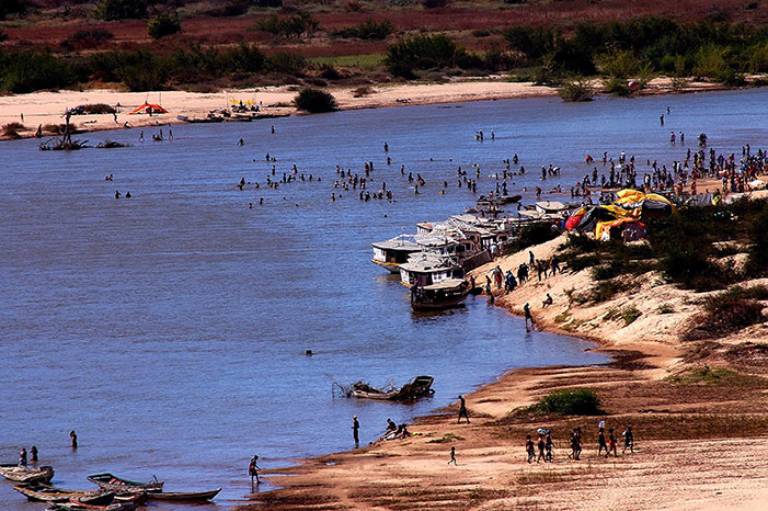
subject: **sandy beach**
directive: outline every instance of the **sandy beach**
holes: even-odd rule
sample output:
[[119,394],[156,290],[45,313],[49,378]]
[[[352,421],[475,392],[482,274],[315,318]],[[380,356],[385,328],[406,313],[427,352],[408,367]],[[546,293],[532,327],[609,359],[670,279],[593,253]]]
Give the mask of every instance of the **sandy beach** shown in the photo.
[[[649,275],[632,290],[593,307],[570,304],[568,294],[592,286],[588,270],[558,274],[540,282],[532,279],[508,295],[498,297],[495,303],[519,315],[525,302],[532,303],[539,328],[589,338],[615,360],[607,366],[561,367],[513,371],[467,396],[472,424],[457,424],[455,408],[419,420],[412,426],[413,436],[405,440],[381,441],[362,449],[309,460],[269,479],[283,489],[254,496],[255,503],[241,509],[323,509],[388,510],[425,509],[646,510],[671,509],[679,510],[758,509],[768,498],[768,470],[760,460],[768,450],[766,399],[765,360],[755,358],[740,366],[740,356],[724,356],[747,350],[748,342],[765,337],[768,330],[765,323],[717,341],[717,345],[693,355],[681,338],[686,323],[701,307],[691,293],[661,282],[658,276]],[[600,417],[567,416],[537,417],[524,410],[550,391],[586,386],[598,392],[606,415]],[[612,457],[597,456],[596,434],[599,417],[620,433],[630,421],[635,431],[636,452]],[[552,428],[556,454],[553,464],[527,464],[524,451],[525,436],[540,427]],[[712,385],[685,379],[692,370],[711,366],[748,371],[730,381]],[[580,461],[569,459],[568,432],[578,425],[585,431],[584,452]],[[528,260],[527,250],[474,270],[479,280],[497,263],[505,270]],[[643,315],[627,326],[611,312],[632,303]],[[563,236],[531,248],[537,258],[548,258],[565,240]],[[450,447],[456,447],[458,466],[448,466]],[[554,297],[554,305],[543,309],[540,305],[548,292]]]
[[[79,131],[88,132],[147,126],[148,127],[184,123],[179,117],[204,118],[210,111],[226,109],[231,103],[250,102],[261,105],[261,113],[267,115],[290,115],[298,113],[292,103],[297,93],[295,87],[284,86],[232,90],[210,93],[200,93],[180,91],[132,92],[104,89],[77,91],[37,92],[28,94],[0,96],[0,127],[12,123],[21,123],[26,128],[18,131],[21,137],[32,137],[39,126],[64,124],[64,112],[79,105],[96,104],[119,105],[117,119],[111,114],[74,116],[72,120]],[[357,88],[329,88],[342,110],[461,102],[551,96],[557,95],[557,89],[528,82],[512,82],[499,79],[479,79],[437,83],[372,85],[369,93],[362,96],[355,92]],[[671,81],[664,77],[650,82],[642,94],[662,94],[672,92]],[[152,115],[140,114],[130,115],[129,112],[145,102],[160,104],[169,113]],[[722,90],[723,85],[703,82],[690,82],[682,92]]]

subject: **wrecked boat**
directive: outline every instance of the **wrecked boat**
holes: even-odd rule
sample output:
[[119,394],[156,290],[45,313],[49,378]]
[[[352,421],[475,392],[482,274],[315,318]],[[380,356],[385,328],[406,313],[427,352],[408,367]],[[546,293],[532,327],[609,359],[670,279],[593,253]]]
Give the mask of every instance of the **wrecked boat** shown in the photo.
[[374,387],[363,381],[356,382],[347,388],[342,388],[347,397],[382,400],[401,401],[413,400],[426,397],[431,397],[435,392],[432,386],[434,379],[430,376],[423,375],[416,377],[408,383],[399,388],[391,388],[379,389]]

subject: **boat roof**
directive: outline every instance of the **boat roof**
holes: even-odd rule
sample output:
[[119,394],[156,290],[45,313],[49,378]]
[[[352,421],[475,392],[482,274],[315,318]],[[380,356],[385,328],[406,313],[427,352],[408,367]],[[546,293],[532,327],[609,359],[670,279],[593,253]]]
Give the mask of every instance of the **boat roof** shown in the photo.
[[461,279],[447,279],[437,283],[425,286],[421,289],[428,290],[437,290],[452,289],[461,286],[465,281]]
[[407,262],[400,265],[400,268],[405,271],[423,273],[429,273],[452,270],[458,268],[457,264],[446,258],[437,256],[436,254],[422,253],[416,256],[411,256]]
[[409,239],[399,236],[398,237],[383,241],[372,243],[373,247],[385,250],[396,250],[416,252],[422,250],[422,246]]

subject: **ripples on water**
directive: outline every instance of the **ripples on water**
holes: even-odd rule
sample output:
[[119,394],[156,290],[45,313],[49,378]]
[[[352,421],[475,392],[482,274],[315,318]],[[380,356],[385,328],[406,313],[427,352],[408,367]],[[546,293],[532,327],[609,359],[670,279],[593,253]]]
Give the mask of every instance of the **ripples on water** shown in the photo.
[[[501,161],[517,152],[531,175],[511,189],[537,185],[538,168],[551,162],[564,168],[559,182],[568,187],[584,175],[583,155],[625,150],[643,160],[680,158],[667,144],[669,129],[687,131],[689,141],[704,130],[717,149],[765,141],[766,92],[756,91],[628,100],[601,99],[591,104],[563,104],[557,98],[361,111],[274,120],[278,135],[269,135],[270,121],[247,124],[175,127],[173,144],[144,143],[122,150],[90,150],[69,154],[38,152],[34,140],[1,144],[0,195],[0,277],[1,371],[4,387],[0,404],[2,462],[15,462],[18,447],[38,445],[43,461],[57,467],[56,483],[70,487],[87,487],[86,474],[107,469],[134,478],[162,477],[169,490],[224,486],[219,506],[247,493],[246,465],[251,454],[261,454],[264,467],[285,465],[294,457],[351,448],[351,415],[360,415],[363,441],[373,440],[391,416],[397,423],[431,411],[510,367],[599,361],[584,342],[542,333],[525,335],[520,320],[471,297],[465,308],[434,316],[412,315],[405,289],[370,263],[370,242],[413,231],[417,221],[442,219],[471,205],[473,197],[455,187],[455,169],[479,161],[485,175],[502,170]],[[401,382],[421,373],[436,376],[436,398],[410,406],[332,399],[331,383],[366,379],[375,384]],[[361,203],[352,192],[332,205],[329,200],[336,163],[360,171],[364,160],[375,162],[374,189],[386,181],[398,201]],[[238,192],[239,177],[263,182],[271,167],[263,160],[266,152],[277,155],[279,173],[293,165],[324,180],[320,183],[294,183],[272,190]],[[428,180],[422,196],[414,197],[399,174],[400,163]],[[1,484],[3,510],[38,509]],[[139,130],[81,136],[136,142]],[[75,455],[67,449],[69,429],[77,429],[82,446]],[[479,128],[496,131],[496,140],[476,143],[472,133]],[[668,105],[673,106],[664,129],[658,127],[658,114]],[[134,194],[132,200],[114,200],[114,189]],[[394,164],[387,168],[382,145],[387,141]],[[444,178],[451,184],[446,197],[437,193]],[[116,181],[106,184],[103,176],[112,173]],[[236,147],[241,135],[247,146]]]

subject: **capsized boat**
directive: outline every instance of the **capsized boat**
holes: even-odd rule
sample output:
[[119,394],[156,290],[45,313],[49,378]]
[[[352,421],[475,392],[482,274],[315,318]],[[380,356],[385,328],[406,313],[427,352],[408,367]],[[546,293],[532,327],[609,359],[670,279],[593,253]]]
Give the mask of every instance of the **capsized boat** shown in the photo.
[[471,290],[470,285],[465,279],[447,279],[430,285],[422,286],[411,286],[411,305],[414,310],[419,311],[429,311],[442,310],[459,306],[464,300]]
[[409,256],[422,250],[422,247],[414,241],[413,236],[401,235],[389,240],[372,243],[373,253],[372,262],[382,267],[395,274],[399,273],[399,266],[407,261]]
[[203,502],[211,500],[221,491],[221,487],[214,490],[199,492],[153,492],[147,493],[148,500],[187,502]]
[[155,476],[152,481],[146,482],[141,482],[133,481],[121,478],[110,473],[101,473],[88,476],[87,479],[96,484],[103,489],[113,491],[117,493],[126,492],[161,492],[165,482],[158,480]]
[[46,483],[50,482],[54,474],[54,469],[50,466],[43,466],[35,468],[17,465],[0,465],[0,475],[9,480],[24,483]]
[[390,389],[377,389],[362,381],[353,384],[348,392],[348,397],[383,400],[412,400],[424,397],[431,397],[434,393],[434,389],[431,388],[434,380],[431,376],[422,375],[416,377],[408,383],[398,389],[394,388]]

